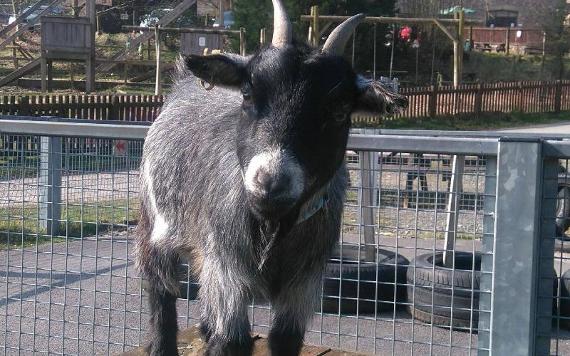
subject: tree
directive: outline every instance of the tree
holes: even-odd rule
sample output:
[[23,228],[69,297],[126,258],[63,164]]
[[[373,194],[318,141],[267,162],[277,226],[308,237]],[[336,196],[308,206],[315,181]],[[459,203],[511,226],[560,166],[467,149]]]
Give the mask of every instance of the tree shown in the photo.
[[[310,12],[310,6],[319,5],[321,14],[340,15],[350,15],[362,12],[370,16],[394,16],[395,0],[324,0],[320,1],[308,0],[283,0],[298,39],[306,39],[308,23],[301,23],[300,16]],[[247,31],[246,35],[248,52],[258,47],[260,29],[264,27],[268,29],[268,40],[270,40],[272,31],[272,4],[270,0],[235,0],[234,5],[234,11],[236,27],[244,27]],[[369,69],[372,65],[372,55],[373,27],[369,25],[362,25],[357,32],[356,61],[356,67]],[[386,26],[378,26],[377,32],[378,50],[378,58],[384,58],[386,50],[382,44],[387,30]],[[351,46],[347,46],[347,51],[351,51]]]

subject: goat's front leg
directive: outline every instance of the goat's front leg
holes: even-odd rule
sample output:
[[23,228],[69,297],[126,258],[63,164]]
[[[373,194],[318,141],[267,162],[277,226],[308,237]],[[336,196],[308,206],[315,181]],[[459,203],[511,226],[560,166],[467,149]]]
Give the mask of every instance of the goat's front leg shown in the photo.
[[303,345],[304,334],[308,323],[314,314],[315,306],[318,300],[318,294],[320,283],[320,274],[316,272],[296,283],[283,288],[273,300],[274,316],[270,333],[268,339],[272,356],[298,356]]
[[203,304],[201,320],[201,329],[207,341],[206,356],[248,356],[252,354],[253,343],[250,333],[250,326],[247,313],[247,304],[249,297],[246,278],[230,268],[222,268],[225,263],[206,259],[203,266],[201,276],[200,298]]

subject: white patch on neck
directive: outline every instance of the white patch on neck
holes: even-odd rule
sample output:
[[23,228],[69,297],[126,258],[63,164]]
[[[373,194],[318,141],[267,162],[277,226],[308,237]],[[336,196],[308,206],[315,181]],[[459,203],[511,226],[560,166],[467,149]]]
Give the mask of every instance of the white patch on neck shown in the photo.
[[154,222],[153,229],[151,234],[150,241],[154,243],[158,242],[164,238],[167,237],[167,233],[169,229],[169,225],[163,215],[159,211],[156,202],[156,200],[153,188],[153,183],[151,175],[151,169],[149,161],[145,161],[143,169],[143,178],[147,191],[148,199],[150,203]]
[[259,188],[256,179],[258,173],[261,169],[267,174],[274,176],[278,174],[282,174],[287,175],[290,179],[290,185],[288,188],[288,196],[292,199],[296,199],[300,197],[304,189],[305,177],[304,172],[297,160],[288,152],[280,147],[277,147],[258,154],[253,157],[246,168],[244,176],[244,183],[247,190],[253,193],[259,193]]

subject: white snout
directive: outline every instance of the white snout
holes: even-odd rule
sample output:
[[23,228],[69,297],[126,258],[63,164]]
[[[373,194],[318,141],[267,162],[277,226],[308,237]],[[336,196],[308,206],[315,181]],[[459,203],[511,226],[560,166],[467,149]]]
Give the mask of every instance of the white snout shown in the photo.
[[264,177],[275,182],[281,182],[280,187],[282,191],[280,198],[291,200],[295,200],[299,198],[304,190],[305,176],[304,172],[297,160],[290,152],[281,148],[275,148],[255,155],[249,163],[245,171],[244,178],[245,187],[251,193],[256,196],[264,196],[268,194],[267,187],[262,184]]

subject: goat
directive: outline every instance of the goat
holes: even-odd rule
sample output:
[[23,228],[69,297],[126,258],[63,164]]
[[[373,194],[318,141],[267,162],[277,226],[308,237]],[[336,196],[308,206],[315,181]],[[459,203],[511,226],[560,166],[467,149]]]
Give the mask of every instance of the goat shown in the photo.
[[272,355],[296,355],[300,352],[306,327],[314,310],[324,267],[338,239],[347,179],[344,157],[349,133],[351,112],[361,109],[387,114],[407,104],[405,99],[383,88],[380,83],[357,76],[342,55],[346,43],[364,15],[353,16],[337,27],[320,50],[293,40],[291,25],[280,0],[274,0],[274,36],[271,44],[249,57],[226,54],[186,57],[179,62],[179,76],[159,117],[148,131],[141,166],[141,214],[137,234],[137,267],[148,283],[151,329],[148,350],[151,355],[177,355],[176,338],[177,328],[176,305],[178,266],[182,259],[187,260],[200,283],[199,295],[201,302],[200,329],[207,343],[205,355],[250,355],[253,347],[247,310],[253,292],[263,293],[272,304],[274,316],[268,339]]

